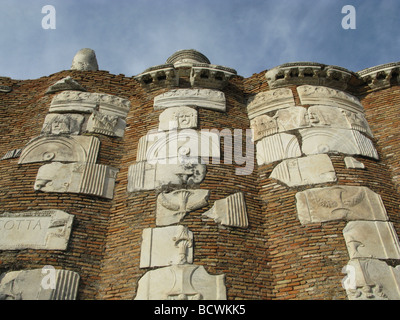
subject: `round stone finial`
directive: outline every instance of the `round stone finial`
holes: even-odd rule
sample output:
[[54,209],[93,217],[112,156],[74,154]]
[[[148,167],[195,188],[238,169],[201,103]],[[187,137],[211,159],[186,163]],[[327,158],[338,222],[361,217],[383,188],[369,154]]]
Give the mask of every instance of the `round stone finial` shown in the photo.
[[71,70],[88,71],[98,71],[99,69],[95,52],[94,50],[88,48],[84,48],[80,50],[79,50],[74,57],[72,63]]
[[169,64],[174,64],[175,67],[184,66],[191,66],[194,64],[199,63],[203,63],[210,64],[209,60],[206,56],[199,52],[193,49],[188,49],[184,50],[181,50],[176,52],[167,59],[166,63]]

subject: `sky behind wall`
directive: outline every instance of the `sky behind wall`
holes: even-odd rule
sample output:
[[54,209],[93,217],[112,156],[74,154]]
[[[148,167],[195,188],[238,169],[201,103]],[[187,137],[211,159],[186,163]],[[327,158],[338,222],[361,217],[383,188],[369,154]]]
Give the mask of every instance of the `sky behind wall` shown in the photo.
[[[123,74],[129,77],[139,74],[149,67],[162,64],[175,52],[182,49],[195,49],[207,56],[212,63],[236,69],[239,75],[246,77],[288,62],[307,61],[340,66],[356,72],[380,64],[400,61],[400,0],[114,0],[0,0],[0,25],[1,29],[0,46],[0,75],[17,79],[33,79],[70,69],[73,57],[80,48],[90,48],[95,50],[100,70],[106,70],[113,74]],[[52,5],[56,11],[55,29],[42,29],[42,19],[47,15],[41,12],[44,5]],[[346,5],[352,5],[356,11],[356,29],[343,29],[341,20],[348,15],[341,10]]]

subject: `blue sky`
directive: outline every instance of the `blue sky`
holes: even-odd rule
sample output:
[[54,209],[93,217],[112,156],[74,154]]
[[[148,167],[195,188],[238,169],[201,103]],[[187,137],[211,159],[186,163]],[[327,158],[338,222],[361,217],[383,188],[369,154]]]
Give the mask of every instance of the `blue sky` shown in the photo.
[[[17,79],[33,79],[70,69],[72,58],[81,47],[95,49],[100,69],[115,74],[123,74],[129,77],[140,73],[149,67],[165,63],[166,59],[175,52],[182,49],[195,49],[206,55],[212,63],[236,69],[239,75],[246,77],[288,62],[308,61],[341,66],[354,72],[380,64],[400,61],[400,0],[113,0],[0,0],[0,24],[1,28],[0,47],[0,75]],[[42,29],[42,7],[46,5],[53,5],[56,10],[56,29]],[[341,12],[344,5],[352,5],[356,10],[356,29],[342,29],[342,20],[346,15]]]

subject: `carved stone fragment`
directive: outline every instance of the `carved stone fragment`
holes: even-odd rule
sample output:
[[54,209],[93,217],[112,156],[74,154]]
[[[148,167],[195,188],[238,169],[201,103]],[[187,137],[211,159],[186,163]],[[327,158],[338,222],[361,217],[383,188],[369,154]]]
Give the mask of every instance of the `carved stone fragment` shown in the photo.
[[335,187],[314,188],[296,193],[297,207],[297,211],[300,222],[303,224],[328,221],[341,219],[346,220],[379,220],[384,221],[388,220],[386,211],[380,196],[367,187],[347,186],[333,186]]
[[344,159],[346,167],[346,168],[359,169],[364,169],[365,167],[365,165],[361,162],[352,157],[345,157]]
[[156,222],[157,226],[162,226],[169,225],[180,222],[187,213],[203,207],[208,204],[209,190],[203,190],[199,189],[195,190],[189,189],[180,189],[182,190],[177,190],[167,193],[159,193],[157,200],[157,205]]
[[48,114],[45,119],[43,127],[41,133],[43,135],[79,135],[80,133],[85,119],[83,115],[75,114]]
[[323,105],[343,108],[343,109],[354,112],[359,112],[363,113],[364,109],[358,98],[347,93],[343,91],[335,89],[322,86],[303,85],[303,86],[296,87],[300,98],[301,104],[306,105]]
[[338,181],[337,179],[335,171],[331,161],[328,155],[320,154],[322,155],[317,155],[294,159],[283,160],[282,163],[278,164],[271,173],[270,178],[276,179],[291,187],[305,185],[332,182]]
[[0,250],[44,249],[47,250],[66,250],[72,226],[73,216],[65,212],[58,210],[44,210],[38,211],[17,212],[0,214]]
[[389,266],[386,262],[375,259],[351,259],[344,270],[347,275],[343,280],[342,283],[346,291],[349,300],[400,300],[400,266],[394,267]]
[[96,133],[105,135],[110,136],[123,137],[125,131],[126,125],[126,121],[117,116],[113,115],[103,114],[99,112],[95,111],[91,115],[88,120],[86,131],[90,133]]
[[207,89],[175,89],[154,97],[154,109],[158,110],[171,107],[190,106],[196,106],[202,108],[214,110],[219,111],[226,111],[226,101],[225,96],[223,92],[217,90]]
[[93,111],[98,111],[105,114],[125,118],[130,109],[130,101],[113,95],[101,93],[94,93],[74,91],[64,91],[56,95],[55,95],[50,105],[49,112],[54,113],[68,113],[66,112],[75,113],[93,113]]
[[58,81],[52,85],[47,89],[46,94],[49,94],[61,91],[69,90],[82,91],[88,91],[84,88],[76,81],[75,81],[72,77],[68,76]]
[[42,269],[38,269],[18,271],[12,271],[4,273],[0,276],[0,300],[75,300],[77,296],[80,277],[78,273],[69,270],[47,269],[45,267]]
[[99,69],[96,56],[95,51],[89,48],[84,48],[80,50],[79,50],[74,57],[72,63],[71,70],[88,71],[98,71]]
[[209,275],[203,266],[193,265],[185,264],[187,265],[176,265],[149,271],[140,279],[137,294],[135,300],[226,300],[225,275]]
[[214,219],[215,222],[220,223],[227,226],[235,227],[248,228],[248,220],[246,206],[244,196],[242,192],[238,192],[226,198],[216,201],[211,209],[203,214],[204,215]]
[[[174,163],[165,163],[166,164],[159,163],[151,164],[145,161],[137,162],[129,167],[128,176],[128,192],[156,189],[168,185],[178,185],[182,186],[193,185],[201,183],[205,177],[206,173],[206,165],[196,161],[195,163],[180,163],[177,159]],[[169,159],[170,162],[174,162],[173,159]]]
[[189,107],[172,107],[167,109],[160,114],[159,121],[159,131],[164,131],[176,129],[186,129],[197,128],[197,110]]
[[143,230],[140,263],[141,268],[166,266],[171,265],[191,263],[193,262],[193,234],[187,227],[179,225],[180,226],[174,226],[158,228],[148,228]]
[[294,96],[291,90],[287,88],[280,88],[272,90],[269,91],[261,92],[255,95],[248,100],[247,105],[248,116],[250,120],[254,119],[256,117],[269,112],[288,107],[295,106]]
[[137,161],[141,161],[145,160],[153,164],[170,162],[172,162],[166,159],[173,158],[180,158],[182,162],[188,161],[195,158],[202,158],[207,164],[210,157],[214,159],[220,159],[220,140],[218,134],[206,131],[198,131],[191,129],[185,129],[183,130],[173,130],[166,132],[151,133],[141,138],[139,142],[137,154]]
[[113,199],[115,179],[119,170],[105,165],[86,163],[77,163],[65,164],[57,162],[53,162],[53,163],[45,165],[39,168],[34,187],[35,191],[65,193],[79,193],[93,195],[109,199]]
[[329,128],[315,128],[300,129],[299,131],[302,137],[302,150],[306,155],[326,153],[342,153],[350,155],[360,155],[375,159],[379,159],[378,154],[371,140],[356,130],[352,130]]
[[268,164],[277,161],[290,158],[301,157],[301,152],[300,147],[296,136],[289,134],[283,133],[279,133],[274,135],[266,137],[257,142],[256,146],[257,156],[257,161],[258,165]]
[[95,163],[99,152],[100,141],[97,137],[81,136],[41,136],[31,140],[25,147],[22,152],[18,163],[22,164],[38,162],[54,161],[71,162],[80,162]]
[[18,158],[20,155],[22,151],[22,149],[14,149],[12,150],[11,150],[7,152],[3,156],[0,160],[5,160],[9,159]]
[[350,259],[361,258],[390,259],[400,259],[400,246],[398,237],[391,222],[383,221],[350,221],[343,230],[343,234],[345,239]]

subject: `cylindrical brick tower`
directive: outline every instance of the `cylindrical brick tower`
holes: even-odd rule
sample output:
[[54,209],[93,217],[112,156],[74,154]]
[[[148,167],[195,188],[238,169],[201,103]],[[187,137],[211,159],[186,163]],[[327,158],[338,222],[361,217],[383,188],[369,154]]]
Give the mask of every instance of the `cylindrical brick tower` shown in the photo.
[[396,111],[400,106],[398,64],[383,65],[356,73],[339,67],[307,62],[288,63],[244,79],[233,69],[211,63],[205,55],[195,50],[181,50],[170,56],[164,64],[152,67],[132,78],[99,70],[94,50],[82,49],[75,56],[71,69],[34,80],[0,79],[1,142],[0,147],[0,196],[2,207],[0,214],[0,299],[15,299],[237,300],[310,299],[400,299],[399,193]]

